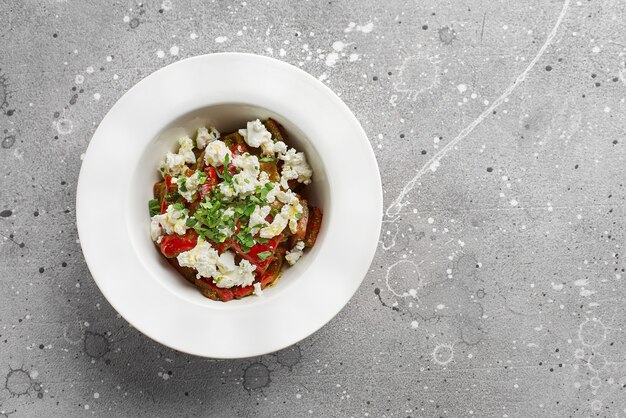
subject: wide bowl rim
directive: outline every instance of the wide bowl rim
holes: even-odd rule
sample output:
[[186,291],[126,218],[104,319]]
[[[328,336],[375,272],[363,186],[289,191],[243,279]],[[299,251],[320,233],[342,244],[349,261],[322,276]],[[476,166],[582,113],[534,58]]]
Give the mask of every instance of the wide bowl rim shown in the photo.
[[[108,111],[95,133],[85,155],[78,181],[76,203],[78,232],[85,259],[94,280],[101,291],[113,308],[131,324],[147,336],[164,345],[179,351],[198,356],[214,358],[244,358],[262,355],[282,349],[299,341],[317,331],[341,311],[355,293],[366,274],[376,251],[382,220],[382,190],[379,171],[374,153],[363,129],[354,115],[337,95],[324,84],[309,74],[287,63],[267,57],[244,53],[220,53],[201,55],[175,62],[152,73],[130,88]],[[306,331],[288,338],[281,336],[279,344],[266,343],[230,353],[222,348],[218,350],[200,349],[195,345],[179,341],[173,341],[162,334],[157,333],[143,322],[137,320],[135,313],[131,314],[127,305],[129,301],[116,298],[120,291],[106,281],[105,273],[101,271],[101,256],[96,254],[90,234],[90,225],[87,213],[90,204],[88,199],[94,195],[88,191],[89,181],[87,177],[92,174],[88,168],[97,162],[94,148],[103,149],[102,138],[106,130],[110,130],[115,117],[119,117],[119,108],[124,106],[129,98],[154,81],[168,73],[176,74],[179,70],[184,71],[186,67],[202,66],[208,63],[234,61],[252,63],[270,68],[283,76],[312,86],[341,113],[341,116],[352,129],[355,141],[359,144],[364,166],[368,167],[368,198],[371,203],[368,209],[368,242],[359,243],[360,251],[359,278],[352,278],[351,286],[343,290],[341,301],[335,300],[327,307],[322,319],[306,324]],[[206,106],[216,104],[221,102],[211,101]]]

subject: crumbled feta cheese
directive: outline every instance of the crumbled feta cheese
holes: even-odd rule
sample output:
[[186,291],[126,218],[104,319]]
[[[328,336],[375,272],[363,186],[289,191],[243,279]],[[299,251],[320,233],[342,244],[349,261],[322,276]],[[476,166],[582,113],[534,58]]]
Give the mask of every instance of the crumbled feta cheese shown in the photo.
[[191,138],[187,136],[179,138],[179,142],[180,146],[178,153],[180,155],[184,158],[186,163],[192,164],[196,162],[196,158],[193,150],[194,146],[193,142]]
[[168,152],[164,161],[160,165],[160,167],[162,174],[168,173],[173,176],[177,176],[184,173],[187,168],[185,164],[188,163],[192,164],[196,162],[195,155],[193,151],[193,141],[187,136],[180,138],[178,142],[180,146],[178,153],[174,153]]
[[231,198],[235,196],[236,194],[234,189],[232,185],[228,183],[224,182],[223,182],[218,185],[220,193],[225,197],[227,198]]
[[227,154],[229,157],[229,161],[232,161],[232,153],[225,143],[219,140],[216,140],[207,145],[205,152],[205,160],[206,164],[216,167],[223,166]]
[[269,239],[280,234],[288,225],[292,233],[296,233],[298,220],[302,213],[303,208],[297,199],[293,204],[286,204],[282,207],[280,212],[274,218],[271,224],[265,227],[260,230],[260,237]]
[[167,152],[165,160],[161,163],[160,167],[162,170],[163,174],[166,172],[173,176],[176,176],[182,174],[186,168],[185,163],[185,159],[182,155],[169,152]]
[[248,195],[255,192],[256,188],[259,184],[258,177],[260,173],[260,168],[258,158],[255,156],[249,155],[248,153],[234,157],[233,162],[233,166],[239,169],[240,171],[232,177],[232,183],[235,193],[240,196]]
[[286,204],[282,207],[281,212],[283,216],[287,217],[289,224],[290,231],[294,234],[297,232],[298,225],[298,221],[302,214],[303,208],[301,204],[298,202],[294,204]]
[[281,213],[278,213],[274,218],[271,224],[261,229],[259,234],[261,238],[265,238],[267,239],[272,238],[280,234],[285,228],[288,224],[289,220],[288,217],[284,216],[281,210]]
[[250,216],[248,227],[251,228],[250,232],[253,236],[257,234],[261,227],[254,227],[261,224],[263,228],[264,227],[270,225],[265,219],[269,214],[271,210],[270,206],[264,206],[262,207],[257,205],[254,210],[254,211]]
[[248,286],[252,284],[254,280],[254,270],[257,268],[246,260],[242,260],[239,265],[236,265],[233,252],[227,251],[220,255],[212,246],[201,238],[199,238],[195,247],[188,251],[181,253],[176,257],[181,266],[193,268],[198,272],[197,277],[213,278],[218,288],[229,288],[237,286]]
[[290,264],[288,265],[294,265],[300,258],[303,254],[303,251],[305,246],[303,241],[298,241],[291,251],[288,251],[285,256],[286,261]]
[[279,184],[274,183],[274,187],[267,193],[266,198],[267,202],[270,203],[274,203],[279,192],[281,192]]
[[163,231],[158,220],[153,218],[151,221],[150,227],[151,237],[153,241],[158,243],[159,244],[161,243],[162,239],[162,235]]
[[257,120],[247,122],[247,126],[246,129],[240,129],[239,133],[244,139],[247,144],[252,147],[257,148],[261,147],[262,144],[267,142],[272,141],[271,134],[262,123],[259,119],[255,119]]
[[299,201],[298,197],[297,196],[292,190],[288,189],[285,191],[283,191],[279,189],[275,194],[276,197],[281,203],[293,205],[298,203]]
[[288,189],[288,181],[294,179],[301,183],[308,184],[311,182],[312,170],[308,163],[304,152],[298,152],[294,149],[290,149],[284,155],[280,155],[278,158],[284,161],[284,162],[281,174],[281,184],[284,189]]
[[200,172],[196,171],[192,176],[186,177],[183,176],[178,178],[173,177],[172,182],[178,183],[178,193],[183,197],[189,202],[191,202],[195,193],[196,193],[200,184],[199,176]]
[[195,247],[191,250],[180,253],[177,257],[179,264],[183,267],[189,267],[195,269],[197,272],[197,278],[203,277],[210,278],[218,274],[217,267],[219,256],[218,252],[208,243],[201,238],[199,238]]
[[251,285],[255,279],[253,271],[257,268],[247,260],[242,260],[238,267],[234,261],[234,253],[227,251],[220,255],[217,265],[218,269],[218,274],[213,276],[213,279],[217,286],[221,288],[229,288],[237,286],[243,287]]
[[220,133],[213,126],[208,129],[205,127],[200,127],[197,132],[196,139],[196,144],[199,149],[203,149],[210,143],[220,138]]
[[169,205],[165,213],[156,215],[152,217],[151,226],[151,233],[153,240],[160,242],[158,239],[162,233],[161,229],[165,231],[166,234],[170,234],[175,233],[180,235],[184,235],[187,229],[186,222],[188,218],[188,209],[185,208],[181,209],[176,209],[173,205]]
[[268,155],[273,157],[275,154],[284,155],[287,151],[287,147],[285,143],[281,141],[274,142],[267,142],[262,145],[263,154]]
[[253,284],[254,290],[254,294],[257,296],[262,296],[263,292],[261,287],[261,283],[257,282]]
[[287,150],[286,144],[281,141],[274,143],[271,134],[258,118],[256,120],[248,122],[246,129],[240,129],[239,134],[243,137],[245,142],[250,146],[256,148],[261,148],[264,155],[274,156],[275,153],[284,154]]

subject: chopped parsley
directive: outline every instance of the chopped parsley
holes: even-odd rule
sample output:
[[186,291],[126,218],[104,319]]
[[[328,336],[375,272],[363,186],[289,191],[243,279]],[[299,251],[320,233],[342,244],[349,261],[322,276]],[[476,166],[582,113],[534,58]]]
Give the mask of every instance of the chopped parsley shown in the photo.
[[257,254],[257,257],[262,261],[263,261],[270,257],[273,253],[269,251],[265,251]]

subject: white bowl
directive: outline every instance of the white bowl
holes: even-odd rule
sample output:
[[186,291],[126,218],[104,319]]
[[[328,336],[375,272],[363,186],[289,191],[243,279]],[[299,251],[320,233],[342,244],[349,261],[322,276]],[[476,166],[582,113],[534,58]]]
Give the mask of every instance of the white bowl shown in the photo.
[[[77,225],[84,256],[96,283],[109,302],[129,323],[154,340],[182,352],[213,358],[240,358],[266,354],[296,343],[319,329],[341,310],[357,289],[368,270],[377,246],[382,216],[382,189],[375,157],[363,129],[345,104],[325,85],[305,72],[278,60],[249,54],[228,53],[205,55],[183,60],[156,71],[129,90],[112,108],[102,121],[89,144],[80,173],[77,194]],[[214,124],[222,133],[244,126],[247,120],[268,117],[277,119],[289,133],[291,146],[304,151],[314,171],[313,182],[309,187],[312,199],[323,211],[322,227],[315,246],[294,266],[285,269],[281,278],[260,297],[252,296],[224,303],[207,299],[165,261],[150,239],[147,203],[152,196],[152,186],[159,178],[157,168],[166,151],[175,149],[176,138],[170,128],[181,127],[191,130],[200,123]]]

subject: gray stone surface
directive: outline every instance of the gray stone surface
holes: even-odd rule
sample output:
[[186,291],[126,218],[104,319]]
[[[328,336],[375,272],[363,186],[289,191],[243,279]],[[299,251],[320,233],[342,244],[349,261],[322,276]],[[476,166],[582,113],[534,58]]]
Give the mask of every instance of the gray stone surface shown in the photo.
[[[127,1],[32,0],[0,2],[0,198],[0,416],[338,416],[487,416],[491,417],[626,416],[626,314],[622,250],[625,243],[626,5],[621,1],[369,1],[277,2]],[[322,330],[280,353],[238,361],[210,361],[181,354],[150,341],[121,319],[97,290],[82,257],[75,224],[75,190],[82,156],[101,117],[128,88],[156,69],[182,58],[219,51],[244,51],[273,56],[300,67],[329,84],[357,115],[367,132],[381,168],[386,211],[379,250],[364,283],[348,306]]]

